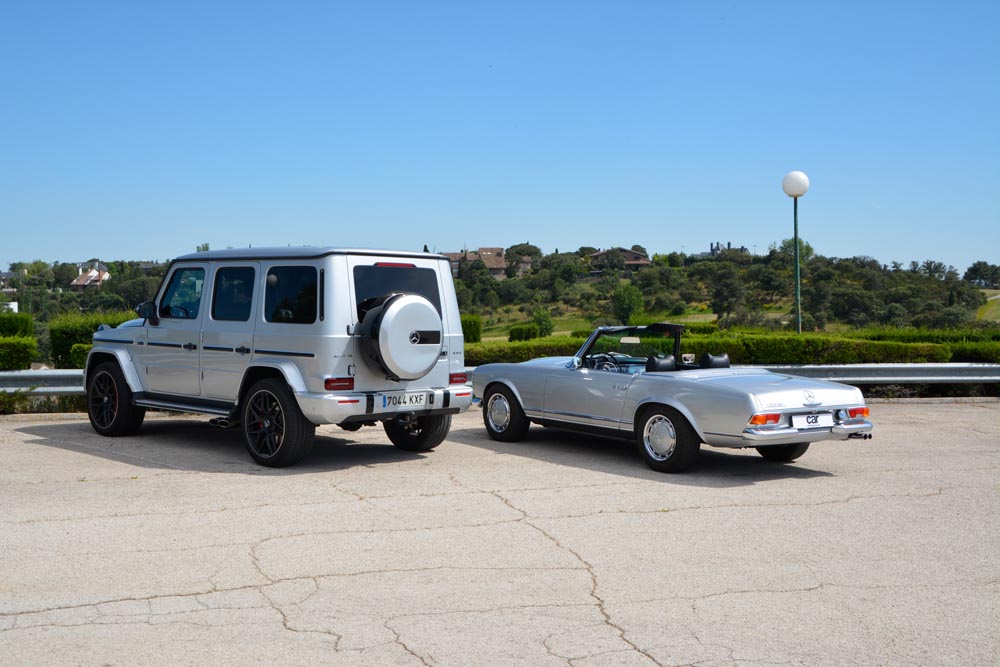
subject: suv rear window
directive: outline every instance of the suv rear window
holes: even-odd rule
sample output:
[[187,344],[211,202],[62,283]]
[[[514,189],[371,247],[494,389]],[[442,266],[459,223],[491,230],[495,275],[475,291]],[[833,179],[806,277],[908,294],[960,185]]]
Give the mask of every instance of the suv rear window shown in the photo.
[[363,319],[366,309],[365,302],[390,293],[399,292],[413,293],[424,297],[432,304],[440,316],[441,310],[438,277],[435,271],[429,268],[419,268],[408,265],[375,264],[371,265],[357,266],[353,269],[356,299],[359,318]]
[[284,266],[270,268],[267,274],[265,294],[265,320],[269,322],[282,323],[309,324],[316,321],[317,309],[317,269],[309,266]]

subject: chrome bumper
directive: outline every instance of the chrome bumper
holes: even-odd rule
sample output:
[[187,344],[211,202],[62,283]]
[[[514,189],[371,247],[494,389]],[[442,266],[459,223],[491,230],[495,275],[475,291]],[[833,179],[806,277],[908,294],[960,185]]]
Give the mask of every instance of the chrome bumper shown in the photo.
[[741,436],[743,440],[754,442],[769,442],[775,444],[781,444],[797,442],[809,442],[828,439],[838,439],[830,436],[844,436],[840,439],[845,439],[860,434],[869,433],[874,427],[871,422],[861,419],[855,419],[834,424],[832,427],[828,427],[812,429],[800,429],[789,427],[758,427],[748,428],[743,431]]

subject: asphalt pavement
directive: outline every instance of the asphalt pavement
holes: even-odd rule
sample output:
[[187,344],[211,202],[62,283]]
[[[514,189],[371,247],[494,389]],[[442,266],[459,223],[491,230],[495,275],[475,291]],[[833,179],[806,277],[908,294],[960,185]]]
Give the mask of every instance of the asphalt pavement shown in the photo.
[[155,415],[135,438],[107,439],[94,434],[83,415],[0,417],[0,665],[432,665],[436,666],[825,665],[998,665],[1000,653],[1000,402],[873,404],[874,440],[820,443],[793,464],[768,463],[751,450],[703,449],[698,467],[680,476],[654,473],[627,444],[533,427],[522,443],[499,444],[486,438],[478,410],[456,417],[449,440],[427,455],[392,448],[379,427],[350,433],[331,426],[318,429],[315,449],[301,465],[275,471],[253,465],[237,431],[216,429],[200,418]]

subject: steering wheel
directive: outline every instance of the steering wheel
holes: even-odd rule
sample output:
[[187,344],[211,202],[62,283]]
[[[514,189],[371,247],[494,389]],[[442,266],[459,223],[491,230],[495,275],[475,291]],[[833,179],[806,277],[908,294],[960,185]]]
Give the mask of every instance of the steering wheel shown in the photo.
[[620,368],[611,354],[601,353],[591,357],[592,368],[596,370],[615,372],[620,372]]

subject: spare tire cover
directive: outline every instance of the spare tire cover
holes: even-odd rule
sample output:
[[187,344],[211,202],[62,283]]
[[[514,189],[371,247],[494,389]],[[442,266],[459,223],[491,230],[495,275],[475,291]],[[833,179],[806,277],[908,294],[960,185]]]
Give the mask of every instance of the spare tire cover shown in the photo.
[[392,380],[416,380],[427,374],[437,363],[443,347],[443,327],[441,319],[435,307],[423,296],[405,293],[395,293],[379,298],[365,314],[361,324],[361,345],[365,357],[376,370],[383,372]]

